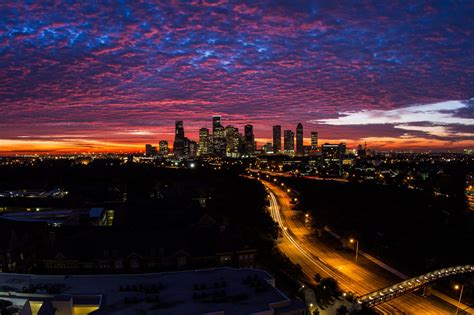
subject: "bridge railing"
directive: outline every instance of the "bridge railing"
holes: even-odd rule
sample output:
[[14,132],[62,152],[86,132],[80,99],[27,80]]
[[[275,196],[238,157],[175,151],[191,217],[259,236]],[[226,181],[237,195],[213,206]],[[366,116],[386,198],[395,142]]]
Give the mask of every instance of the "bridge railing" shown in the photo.
[[458,266],[441,269],[424,274],[378,290],[357,298],[357,303],[372,306],[385,302],[423,287],[429,283],[441,278],[464,273],[474,272],[474,265],[466,265],[462,266]]

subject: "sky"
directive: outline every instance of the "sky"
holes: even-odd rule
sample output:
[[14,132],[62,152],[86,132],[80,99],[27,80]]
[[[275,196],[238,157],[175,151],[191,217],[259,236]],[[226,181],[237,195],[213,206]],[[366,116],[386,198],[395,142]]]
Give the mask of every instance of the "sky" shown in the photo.
[[175,120],[184,120],[186,136],[197,141],[199,127],[211,127],[212,115],[220,115],[224,125],[234,125],[242,131],[245,124],[253,124],[258,145],[271,141],[272,125],[279,124],[284,129],[295,129],[298,122],[302,122],[307,142],[311,131],[319,131],[320,142],[346,142],[350,148],[366,141],[369,148],[380,150],[408,149],[423,150],[457,150],[474,147],[474,1],[468,1],[349,1],[228,1],[222,0],[170,1],[24,1],[2,0],[0,4],[0,154],[144,150],[144,143],[156,144],[163,139],[173,141]]

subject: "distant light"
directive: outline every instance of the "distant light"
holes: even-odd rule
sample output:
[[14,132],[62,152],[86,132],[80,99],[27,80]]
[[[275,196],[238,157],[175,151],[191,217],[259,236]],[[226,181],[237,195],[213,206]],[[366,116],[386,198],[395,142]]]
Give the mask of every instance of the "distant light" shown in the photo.
[[194,168],[195,167],[195,163],[191,163],[190,166],[190,168]]

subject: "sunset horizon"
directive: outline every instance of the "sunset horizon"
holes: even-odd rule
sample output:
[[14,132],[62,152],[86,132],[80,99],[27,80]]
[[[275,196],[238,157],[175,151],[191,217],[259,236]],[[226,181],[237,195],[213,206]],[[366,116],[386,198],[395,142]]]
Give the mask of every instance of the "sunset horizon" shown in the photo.
[[142,151],[145,144],[167,139],[172,147],[175,120],[183,120],[188,137],[197,141],[199,129],[211,125],[212,115],[222,116],[224,126],[233,125],[241,130],[245,124],[253,124],[259,148],[271,139],[273,124],[294,130],[298,122],[304,125],[306,142],[311,131],[318,131],[322,140],[329,142],[344,142],[352,148],[365,143],[374,150],[461,150],[474,148],[474,40],[473,4],[420,3],[383,5],[328,3],[311,1],[242,3],[230,1],[193,1],[173,4],[157,3],[73,4],[59,3],[53,8],[43,3],[2,3],[0,9],[0,155],[30,152]]

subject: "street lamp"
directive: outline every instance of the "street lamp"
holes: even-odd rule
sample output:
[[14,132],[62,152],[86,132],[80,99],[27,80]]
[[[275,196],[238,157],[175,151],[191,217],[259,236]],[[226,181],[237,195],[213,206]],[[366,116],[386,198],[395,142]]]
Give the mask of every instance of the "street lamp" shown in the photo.
[[459,285],[457,283],[454,287],[455,290],[459,290],[460,288],[460,296],[459,294],[458,304],[456,306],[456,310],[455,315],[457,315],[459,311],[459,306],[461,303],[461,301],[463,293],[464,285]]
[[357,264],[358,261],[358,257],[359,245],[359,241],[352,238],[350,239],[350,243],[356,243],[356,253],[355,260]]

